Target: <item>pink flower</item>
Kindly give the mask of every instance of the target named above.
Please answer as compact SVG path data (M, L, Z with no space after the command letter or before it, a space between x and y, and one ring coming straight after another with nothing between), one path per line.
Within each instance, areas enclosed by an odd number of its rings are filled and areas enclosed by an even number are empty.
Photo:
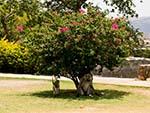
M63 33L64 32L66 32L70 30L68 27L62 27L58 30Z
M24 30L24 26L22 25L18 25L16 28L18 32L23 32Z
M118 30L119 28L118 24L117 23L113 23L115 24L112 24L112 30Z
M82 14L86 13L84 9L82 7L81 9L80 7L79 12Z
M84 8L82 6L79 10L80 13L83 14L87 14L87 8Z

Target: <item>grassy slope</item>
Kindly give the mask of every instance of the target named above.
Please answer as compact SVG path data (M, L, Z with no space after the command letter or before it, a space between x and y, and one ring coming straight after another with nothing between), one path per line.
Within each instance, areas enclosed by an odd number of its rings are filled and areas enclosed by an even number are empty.
M74 89L74 85L70 82L61 82L61 95L55 98L52 94L50 81L45 81L44 83L36 85L32 85L19 88L1 88L0 86L0 113L60 113L58 112L63 113L71 111L73 113L77 112L90 113L90 112L97 113L101 112L102 113L109 113L113 112L118 113L149 113L150 109L149 107L150 105L150 89L148 88L131 87L125 86L106 85L102 84L95 84L95 89L96 87L97 93L101 95L99 96L94 96L93 98L89 97L76 97L76 93ZM9 84L9 79L8 82ZM29 81L28 79L27 82Z

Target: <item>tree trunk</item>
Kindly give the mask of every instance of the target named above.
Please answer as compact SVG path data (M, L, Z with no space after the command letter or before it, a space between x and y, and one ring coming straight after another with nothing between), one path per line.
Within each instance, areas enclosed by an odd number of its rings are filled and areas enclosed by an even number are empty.
M76 89L78 89L79 83L79 81L77 77L72 77L72 79L75 85Z
M4 37L5 35L8 39L8 30L5 17L1 17L1 21L4 31Z
M93 76L90 72L89 74L86 74L79 79L79 83L77 87L77 93L79 97L79 95L92 96L94 94L93 81Z

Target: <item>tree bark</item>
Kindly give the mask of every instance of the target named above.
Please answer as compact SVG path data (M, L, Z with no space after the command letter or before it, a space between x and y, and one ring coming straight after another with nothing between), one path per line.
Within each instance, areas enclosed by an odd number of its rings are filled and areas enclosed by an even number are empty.
M78 89L79 83L79 81L77 77L72 77L72 79L75 85L76 89Z
M2 17L1 22L4 30L4 34L7 38L8 36L8 30L5 17Z

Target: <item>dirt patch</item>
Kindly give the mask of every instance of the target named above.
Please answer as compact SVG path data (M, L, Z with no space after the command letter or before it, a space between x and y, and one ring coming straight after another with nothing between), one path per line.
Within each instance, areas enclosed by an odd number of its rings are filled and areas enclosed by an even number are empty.
M124 106L113 107L107 106L109 107L104 106L106 107L101 108L103 107L87 107L74 109L70 110L72 109L68 110L64 110L58 111L59 110L53 111L49 111L51 110L47 111L47 110L40 111L34 112L36 111L30 112L27 113L39 113L37 112L44 113L149 113L150 108L149 110L149 108L144 109L142 108L137 108L137 109L130 107L122 107ZM26 112L17 112L20 113L26 113Z
M45 83L45 81L39 80L0 80L0 88L20 88L34 85L40 85Z
M145 95L146 96L150 96L150 90L146 89L132 89L131 92L133 92L137 94Z

